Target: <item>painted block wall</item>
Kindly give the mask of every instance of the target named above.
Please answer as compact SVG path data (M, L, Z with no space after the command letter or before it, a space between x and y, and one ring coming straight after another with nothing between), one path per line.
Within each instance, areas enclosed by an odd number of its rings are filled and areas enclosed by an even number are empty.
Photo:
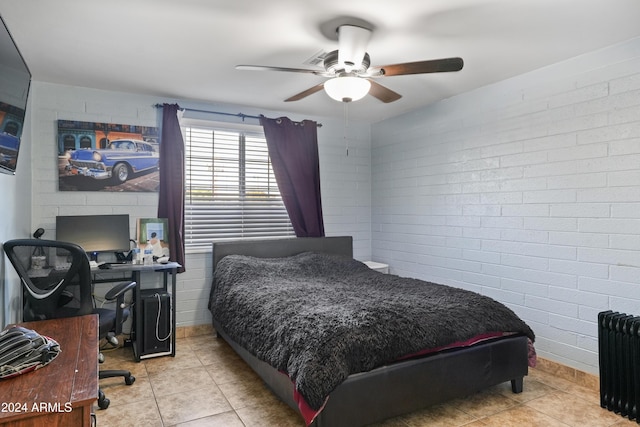
M135 236L135 218L155 217L157 212L157 193L76 192L58 191L57 175L56 124L57 119L119 123L152 126L157 125L157 112L153 104L176 101L161 98L44 83L35 81L32 85L31 102L33 113L31 171L33 176L32 195L31 230L41 227L46 230L45 238L55 238L55 215L75 215L109 213L131 215L131 235ZM370 140L369 125L353 123L348 127L353 131L349 136L349 156L345 155L342 121L318 117L297 117L289 115L294 120L310 118L323 124L318 133L325 231L327 235L353 235L355 256L363 260L370 258L370 205L371 201L370 178ZM187 271L177 276L177 326L186 326L211 323L207 305L211 282L211 252L201 253L187 253ZM182 107L255 115L264 114L269 117L279 117L287 113L268 111L253 111L248 108L178 101ZM141 280L153 284L154 275L150 273ZM215 120L224 120L224 116L215 116ZM31 197L26 191L23 197Z
M507 304L531 325L537 335L536 347L539 355L594 374L598 369L596 318L599 311L610 309L640 315L640 38L464 94L409 114L379 123L372 126L372 259L389 263L393 273L457 286L479 292Z

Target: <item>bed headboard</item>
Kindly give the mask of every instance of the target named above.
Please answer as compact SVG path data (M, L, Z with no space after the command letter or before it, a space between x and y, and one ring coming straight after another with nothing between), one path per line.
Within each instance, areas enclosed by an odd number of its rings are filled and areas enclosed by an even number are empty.
M218 262L226 255L237 254L263 258L272 257L277 258L290 256L309 251L341 255L353 258L353 240L351 236L333 236L331 237L308 237L292 238L243 240L213 243L213 269L215 270Z

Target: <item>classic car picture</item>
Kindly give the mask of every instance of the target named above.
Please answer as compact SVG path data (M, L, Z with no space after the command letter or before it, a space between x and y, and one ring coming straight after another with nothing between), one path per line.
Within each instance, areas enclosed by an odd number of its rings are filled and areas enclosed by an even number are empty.
M58 121L58 151L59 189L69 191L157 191L159 183L159 139L157 133L157 128L140 126L70 121Z
M16 170L17 160L21 141L22 127L24 119L24 110L4 102L0 102L0 172L14 174Z
M11 134L3 132L0 132L0 167L3 167L9 170L15 170L20 140L19 138Z
M116 184L122 184L135 174L149 170L157 170L159 162L159 154L151 144L146 142L137 140L124 139L110 142L106 149L81 149L71 152L67 169L74 175L80 175L96 179L110 179Z

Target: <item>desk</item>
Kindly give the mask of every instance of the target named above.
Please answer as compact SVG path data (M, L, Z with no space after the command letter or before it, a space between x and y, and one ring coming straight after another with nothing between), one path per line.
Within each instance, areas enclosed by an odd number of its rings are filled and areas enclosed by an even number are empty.
M133 264L113 264L111 269L92 268L92 274L108 275L111 273L123 273L131 275L131 280L137 283L134 293L134 305L141 301L142 292L141 285L141 273L146 272L153 272L163 274L163 291L170 291L171 297L171 350L170 355L175 357L176 301L175 303L176 291L176 275L180 264L174 262L170 262L165 264L159 263L154 263L153 265ZM140 361L141 359L156 356L153 354L144 354L136 337L143 337L143 321L142 316L134 315L134 323L132 333L132 339L134 355L136 361ZM122 281L122 278L102 278L100 279L94 279L94 283L104 283L109 282ZM169 290L168 275L171 275L171 286ZM167 355L165 352L157 355Z
M92 405L98 396L98 315L87 315L85 316L21 323L20 325L55 339L60 345L62 351L50 364L37 370L9 379L0 381L0 426L24 426L91 426Z

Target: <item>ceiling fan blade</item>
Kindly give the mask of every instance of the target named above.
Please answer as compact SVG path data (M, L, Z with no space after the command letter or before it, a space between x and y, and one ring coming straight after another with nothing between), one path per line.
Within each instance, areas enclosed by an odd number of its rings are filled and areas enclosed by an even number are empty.
M371 79L367 79L371 82L371 87L369 91L369 94L376 98L385 103L389 103L399 99L403 96L382 85L378 83Z
M282 67L269 66L253 65L236 65L235 69L241 70L264 71L276 71L293 72L311 74L329 77L333 77L333 73L328 73L323 70L315 70L294 68Z
M369 68L369 74L373 75L377 74L387 76L403 75L429 73L448 72L458 71L462 69L464 63L462 58L456 57L448 58L404 63L373 67Z
M304 91L285 99L285 102L289 102L296 101L300 100L321 90L322 90L324 86L324 82L323 82Z

